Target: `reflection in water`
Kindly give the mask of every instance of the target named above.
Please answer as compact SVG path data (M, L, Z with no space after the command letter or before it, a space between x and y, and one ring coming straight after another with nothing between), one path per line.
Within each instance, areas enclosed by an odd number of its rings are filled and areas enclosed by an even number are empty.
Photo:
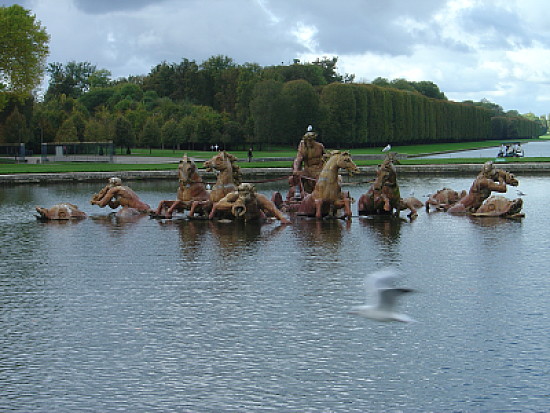
M342 241L342 235L345 230L350 228L352 220L330 219L320 219L296 216L292 224L293 231L297 238L297 247L304 250L303 253L306 256L315 256L328 254L337 254L340 248Z
M0 411L254 411L258 410L287 411L548 411L548 298L550 287L547 278L550 218L545 209L550 202L547 177L520 177L522 190L529 194L525 206L526 217L521 221L478 219L421 211L413 223L385 217L322 221L292 217L292 225L230 223L191 220L155 220L145 217L135 222L122 222L111 216L97 217L88 202L94 187L86 184L56 186L53 190L37 185L0 189L0 326ZM397 265L404 274L403 284L420 291L400 304L400 309L421 322L409 326L385 324L350 316L348 309L365 301L362 283L365 275L385 265ZM40 223L34 217L34 205L50 205L65 199L82 206L91 218L75 223ZM471 182L471 178L400 178L400 187L425 194L444 186L460 188ZM140 182L135 185L149 204L173 197L174 186ZM351 195L357 199L367 188L350 186Z
M382 266L395 265L399 264L401 260L400 247L399 249L401 226L409 221L399 217L383 216L369 216L367 217L360 217L359 221L361 226L369 230L365 236L369 237L374 234L374 239L376 246L381 249L374 259Z
M373 216L371 217L360 217L359 221L362 226L370 228L372 232L377 238L381 244L393 245L399 241L399 237L402 224L408 222L408 221L398 217Z

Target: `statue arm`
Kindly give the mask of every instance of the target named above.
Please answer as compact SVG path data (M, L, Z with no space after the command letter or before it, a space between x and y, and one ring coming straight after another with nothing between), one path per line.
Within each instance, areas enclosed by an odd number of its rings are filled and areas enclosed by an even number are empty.
M301 142L298 147L298 151L295 159L293 163L293 173L297 174L296 173L302 170L302 166L304 154L303 155L304 150L303 145Z
M93 201L100 201L105 195L109 190L112 187L109 185L107 185L103 188L97 193L93 195L90 202L93 204Z
M90 204L101 206L102 208L108 205L113 209L119 206L119 202L113 200L117 193L117 188L113 187L104 192L103 191L96 195L102 194L101 198L100 196L96 197L95 195Z
M473 186L473 188L477 182L477 188L485 188L491 191L501 192L502 193L506 192L507 188L505 181L504 183L499 177L499 181L495 181L491 179L485 178L481 178L476 181Z
M276 207L275 204L262 194L256 194L256 197L261 210L268 213L267 215L276 217L280 221L285 224L289 224L290 222L284 216Z
M210 215L210 219L212 219L216 212L221 210L222 211L227 211L231 210L231 209L238 198L238 193L234 192L228 194L217 202L213 203L213 206Z

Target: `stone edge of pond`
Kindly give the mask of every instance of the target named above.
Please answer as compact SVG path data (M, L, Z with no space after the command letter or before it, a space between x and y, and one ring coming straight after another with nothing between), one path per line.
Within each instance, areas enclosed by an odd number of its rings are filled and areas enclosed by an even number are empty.
M105 181L111 177L115 176L128 181L163 179L177 179L177 170L164 170L160 171L129 171L107 172L83 172L61 173L41 173L0 175L0 185L29 184L43 183L101 181ZM398 174L477 174L481 168L481 164L450 164L446 165L396 165ZM241 168L244 180L253 180L257 181L262 179L283 178L291 174L291 169L287 168ZM500 165L495 165L513 173L550 173L550 163L513 163ZM374 175L376 166L359 167L362 173Z

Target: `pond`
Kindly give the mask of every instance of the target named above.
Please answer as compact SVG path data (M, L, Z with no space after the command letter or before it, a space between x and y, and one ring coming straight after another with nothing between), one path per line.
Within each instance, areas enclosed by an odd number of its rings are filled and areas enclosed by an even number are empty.
M269 411L285 412L376 411L550 411L550 313L548 276L550 239L548 176L519 176L526 216L523 220L481 219L420 211L416 220L354 218L349 222L294 218L291 225L226 224L204 221L140 219L134 222L118 222L107 211L88 204L89 197L103 185L96 183L12 186L0 188L0 322L3 330L0 339L0 411L66 412ZM386 266L396 266L403 274L400 284L418 290L401 301L401 309L419 322L409 324L376 322L347 313L352 306L366 302L362 284L366 274ZM474 178L470 176L404 177L399 179L403 197L413 193L418 199L445 186L466 190ZM91 216L76 223L39 223L34 217L34 205L49 206L62 201L73 201ZM145 202L155 206L161 199L174 199L176 183L154 181L129 183ZM366 184L345 186L356 199L367 190ZM258 190L270 195L278 184L264 184ZM516 198L516 190L511 188L506 196Z

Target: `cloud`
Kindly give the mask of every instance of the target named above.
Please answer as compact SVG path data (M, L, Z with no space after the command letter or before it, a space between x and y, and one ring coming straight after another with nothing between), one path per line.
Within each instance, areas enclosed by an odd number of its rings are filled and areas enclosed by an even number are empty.
M161 3L165 0L74 0L75 5L77 8L85 13L96 14L101 14L119 11L132 11L141 9L147 6Z
M342 73L354 73L357 80L369 81L379 77L434 81L449 98L456 100L479 100L486 98L506 108L525 112L531 110L539 114L547 113L547 88L550 78L550 28L544 13L548 6L544 0L361 0L349 0L343 4L327 0L159 0L26 0L15 2L33 11L51 35L51 62L86 61L112 72L114 78L146 74L160 62L179 62L184 58L201 62L215 55L229 56L237 63L253 62L265 66L291 63L295 57L303 61L313 61L323 56L338 57L338 70ZM15 3L3 1L4 6Z

